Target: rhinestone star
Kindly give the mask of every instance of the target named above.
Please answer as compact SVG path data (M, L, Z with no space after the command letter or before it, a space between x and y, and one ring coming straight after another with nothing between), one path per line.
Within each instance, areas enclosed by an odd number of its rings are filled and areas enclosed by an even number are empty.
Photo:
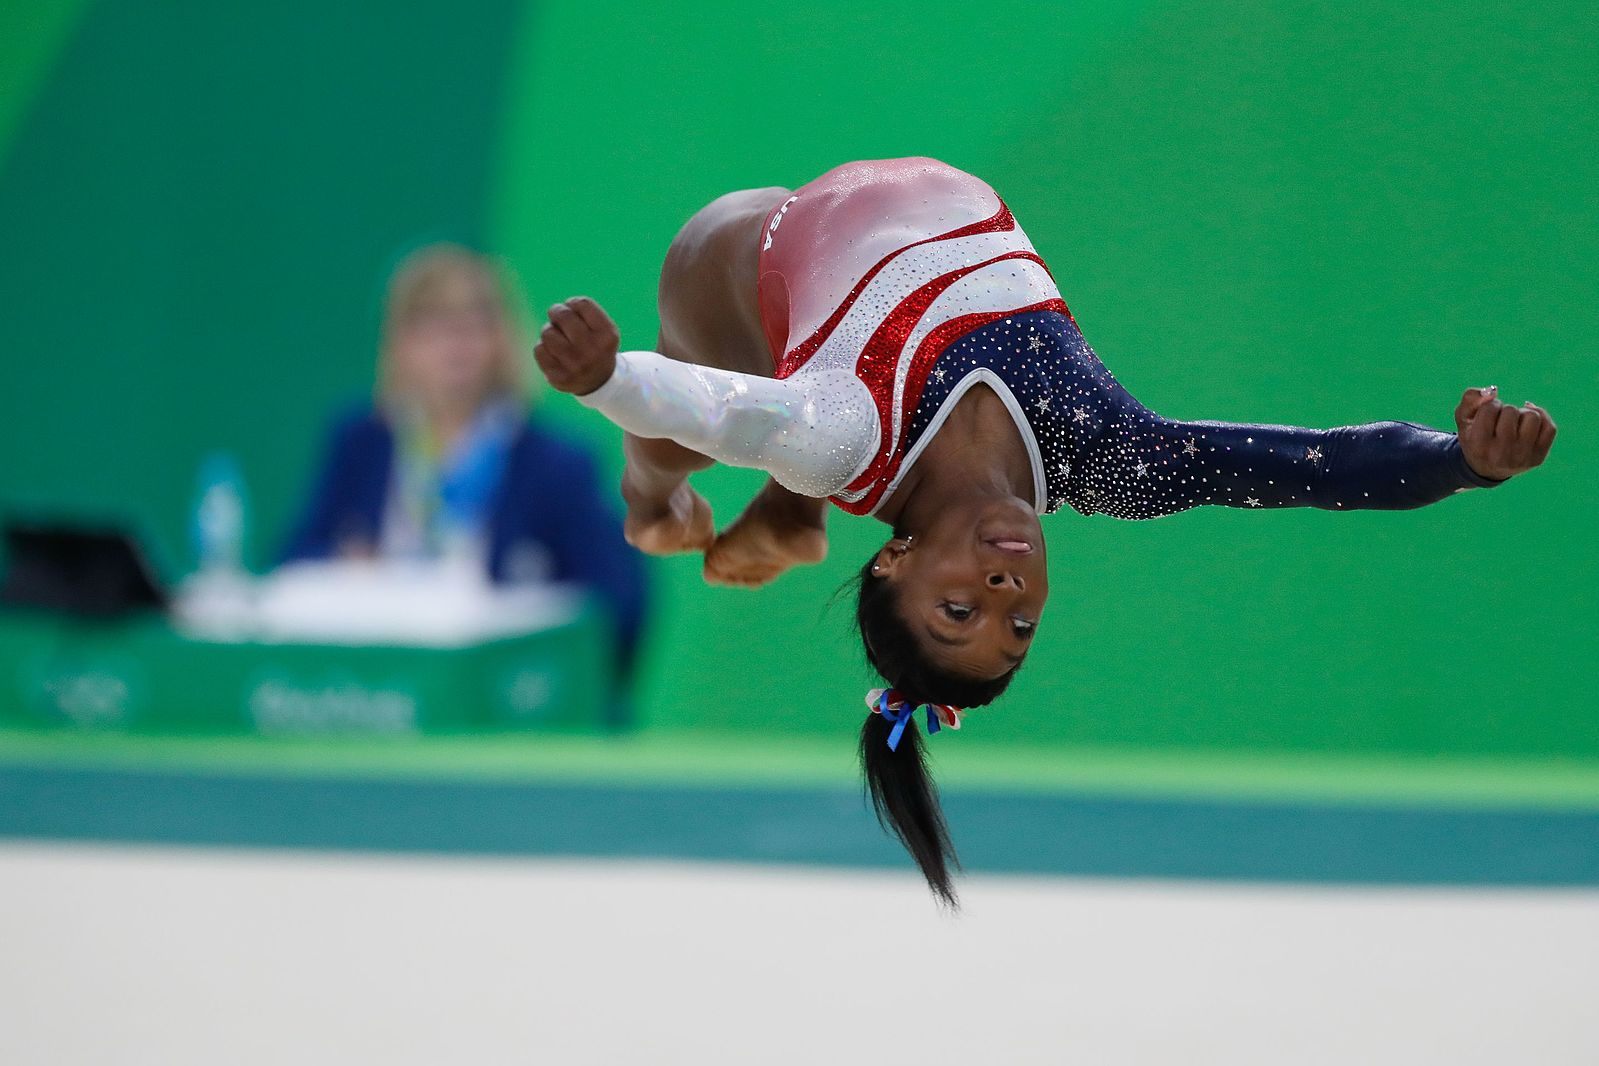
M942 367L937 367L932 372L932 376L936 382L941 383L945 380L946 372Z
M1073 417L1074 421L1080 424L1089 420L1090 414L1086 408L1079 406L1073 410Z
M1035 409L1041 414L1048 411L1050 407L1050 398L1047 396L1041 396L1034 402Z
M1250 507L1258 507L1262 506L1261 502L1259 499L1252 497L1246 497L1245 504Z
M1044 347L1044 343L1041 337L1034 333L1029 339L1028 346L1028 350L1032 352L1040 351Z
M1057 470L1060 477L1067 478L1070 476L1071 466L1069 462L1063 462L1058 465Z
M1146 476L1148 472L1148 464L1144 461L1139 461L1135 467L1135 475L1141 477Z
M1308 447L1306 451L1306 459L1313 463L1318 463L1323 458L1322 453L1319 447Z
M1185 455L1193 455L1197 453L1198 449L1196 441L1192 438L1190 438L1184 442L1183 451Z

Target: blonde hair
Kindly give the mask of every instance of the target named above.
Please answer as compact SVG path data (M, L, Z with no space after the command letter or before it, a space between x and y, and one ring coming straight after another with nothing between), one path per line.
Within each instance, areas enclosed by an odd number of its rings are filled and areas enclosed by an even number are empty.
M498 319L503 339L494 357L486 397L526 402L524 319L509 271L494 259L457 244L444 242L423 246L408 254L396 267L388 282L380 347L376 394L381 405L404 403L413 390L413 383L404 380L403 360L396 359L394 350L397 338L420 317L442 305L453 282L465 282Z

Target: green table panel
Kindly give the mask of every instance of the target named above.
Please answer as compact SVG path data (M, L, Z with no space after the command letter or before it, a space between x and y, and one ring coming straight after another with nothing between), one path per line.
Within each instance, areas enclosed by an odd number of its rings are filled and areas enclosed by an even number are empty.
M517 729L592 730L604 726L610 689L607 640L602 617L591 608L569 624L534 633L454 648L203 641L182 635L158 615L104 622L85 622L23 612L0 613L0 721L126 731L306 733L348 732L381 734Z

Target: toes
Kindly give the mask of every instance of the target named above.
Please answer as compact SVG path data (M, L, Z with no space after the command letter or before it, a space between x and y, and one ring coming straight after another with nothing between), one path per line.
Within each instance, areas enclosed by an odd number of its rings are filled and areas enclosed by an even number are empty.
M767 567L750 567L727 563L715 556L714 552L708 552L703 569L704 580L709 584L730 587L756 588L768 584L778 576L780 572Z
M643 553L655 556L667 556L704 550L710 547L710 542L701 540L675 523L668 521L641 525L631 528L624 526L624 537L628 543Z

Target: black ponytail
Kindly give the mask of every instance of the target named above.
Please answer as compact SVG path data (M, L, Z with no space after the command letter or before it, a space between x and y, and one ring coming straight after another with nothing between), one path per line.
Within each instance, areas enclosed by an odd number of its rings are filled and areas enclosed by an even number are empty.
M867 791L880 824L898 838L918 864L932 892L951 909L958 905L949 868L960 866L942 814L937 789L928 772L922 742L917 733L918 720L907 725L896 750L890 750L887 742L893 723L880 714L868 714L860 735L860 755Z
M928 771L919 731L921 716L907 726L895 751L886 742L894 724L880 714L868 713L860 735L860 756L866 789L879 822L899 839L918 865L932 891L946 906L958 906L950 870L960 864L941 810L937 789ZM945 671L928 659L897 609L897 598L888 580L873 573L874 557L865 564L858 578L857 619L868 663L914 707L928 702L967 708L989 704L1005 690L1016 669L992 680L976 680Z

